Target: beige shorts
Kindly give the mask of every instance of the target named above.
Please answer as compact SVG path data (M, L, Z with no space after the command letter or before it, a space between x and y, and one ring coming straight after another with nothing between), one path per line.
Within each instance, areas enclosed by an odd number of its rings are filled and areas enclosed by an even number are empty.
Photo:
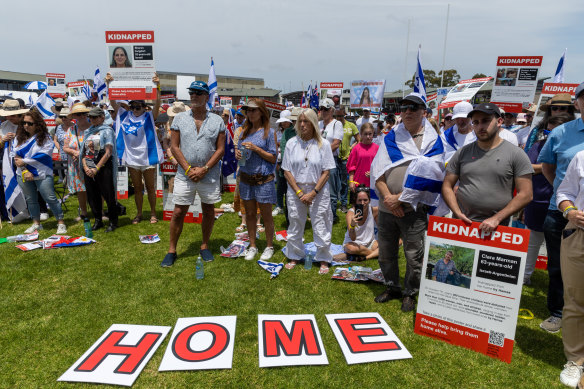
M198 182L196 183L190 180L186 181L184 180L174 179L173 198L174 205L191 205L193 202L197 193L201 199L201 202L205 204L214 204L221 201L220 185L218 180L216 183L204 183Z
M147 166L127 166L128 168L141 171L142 172L143 172L150 169L155 169L156 167L156 165L151 165Z

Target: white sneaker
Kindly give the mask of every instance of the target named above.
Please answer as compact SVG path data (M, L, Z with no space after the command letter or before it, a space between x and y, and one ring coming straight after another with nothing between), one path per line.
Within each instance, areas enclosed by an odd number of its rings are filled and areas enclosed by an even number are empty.
M583 367L578 365L574 361L569 361L565 364L560 376L560 381L565 385L574 388L576 388L581 377L583 373Z
M277 207L273 210L272 215L272 216L276 216L283 213L283 209L279 207Z
M44 221L48 220L49 217L48 213L40 213L40 221Z
M30 227L23 232L26 234L31 234L37 231L43 230L43 228L41 224L37 224L33 223L31 227Z
M56 234L59 235L65 234L67 233L67 229L65 224L58 224L58 226Z
M258 249L255 247L250 247L244 252L245 258L245 260L253 260L257 254L258 253Z
M266 261L271 259L274 253L274 248L272 247L266 247L262 254L260 258L262 261Z

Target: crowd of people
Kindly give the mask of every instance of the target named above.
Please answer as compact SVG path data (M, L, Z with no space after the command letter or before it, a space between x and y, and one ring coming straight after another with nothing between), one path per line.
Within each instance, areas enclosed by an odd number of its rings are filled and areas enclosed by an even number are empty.
M414 311L421 278L428 214L448 215L468 223L477 222L486 235L514 220L524 223L531 233L523 283L529 286L540 247L545 240L548 258L547 307L551 316L540 324L543 330L553 333L563 329L564 350L568 361L560 377L562 382L574 387L582 375L584 360L584 289L581 285L584 273L584 122L575 112L584 112L584 82L576 89L574 103L570 94L558 94L538 108L544 116L534 124L536 108L531 105L519 114L505 112L493 103L459 103L437 124L421 95L411 94L402 99L398 115L389 114L382 120L373 118L368 108L356 122L332 99L321 100L319 110L295 107L281 112L276 128L270 128L270 113L261 99L249 99L235 114L232 143L237 164L237 184L233 207L242 217L238 231L248 230L249 246L243 255L247 261L257 258L262 244L261 260L268 261L274 254L274 215L285 214L287 226L286 268L291 270L300 262L310 260L319 263L319 274L327 274L333 258L331 251L333 226L345 212L344 260L356 261L377 258L387 287L374 300L379 303L400 298L402 312ZM159 92L153 108L140 100L95 106L81 101L69 106L60 101L53 108L60 121L52 138L40 113L16 100L6 100L0 110L0 140L25 198L32 222L26 233L42 230L42 207L48 205L57 222L57 234L66 234L62 207L55 194L52 155L55 146L68 167L64 177L69 191L78 197L79 220L88 221L88 202L94 219L93 231L104 227L103 201L107 204L108 233L116 230L123 208L116 199L118 165L127 167L135 190L136 215L131 223L141 223L144 188L150 205L150 223L156 223L155 168L165 160L178 168L172 186L174 208L170 225L169 249L160 266L171 267L177 259L177 245L188 209L198 194L202 212L200 255L205 262L215 259L210 247L215 216L215 204L221 201L221 161L226 151L229 111L219 116L208 109L209 86L197 80L189 86L190 106L177 102L161 113ZM403 184L416 172L423 172L443 183L437 191L443 201L438 208ZM435 266L431 279L447 283L457 271L450 251ZM303 240L309 216L316 252L313 259L306 256ZM398 260L401 246L405 257L405 278L401 285ZM265 244L259 241L259 232L265 232ZM10 216L2 206L3 217ZM106 83L114 79L108 74Z

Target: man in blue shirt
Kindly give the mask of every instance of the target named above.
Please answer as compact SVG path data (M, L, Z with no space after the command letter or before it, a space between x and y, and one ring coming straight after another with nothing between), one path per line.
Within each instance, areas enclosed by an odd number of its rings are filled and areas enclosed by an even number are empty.
M457 271L454 261L452 261L453 253L451 250L448 250L444 256L444 258L437 261L432 272L432 279L439 282L447 283L448 277L450 276L451 280Z
M567 221L556 206L556 192L565 175L568 166L576 153L584 149L584 122L579 118L555 128L549 135L547 140L539 155L538 162L542 164L542 172L549 182L553 185L554 191L543 227L548 255L548 272L549 280L547 306L551 316L539 325L548 332L558 332L561 327L561 323L563 304L563 284L560 265L560 255L561 235ZM576 110L584 113L584 82L576 88L575 95L576 99L574 103Z

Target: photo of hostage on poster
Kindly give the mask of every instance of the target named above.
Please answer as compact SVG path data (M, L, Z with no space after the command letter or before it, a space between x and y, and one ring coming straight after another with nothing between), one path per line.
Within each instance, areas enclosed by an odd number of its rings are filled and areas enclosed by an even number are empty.
M350 101L350 109L367 108L378 108L382 107L383 101L383 97L385 86L385 80L370 80L368 81L360 80L351 82Z
M105 31L106 43L107 61L109 65L109 72L114 79L109 87L109 99L114 100L148 100L156 98L155 84L151 81L155 73L154 48L154 31Z
M500 226L490 234L479 229L480 223L467 224L460 220L431 216L429 221L415 326L415 333L471 349L491 357L510 363L514 344L514 339L520 302L525 261L529 240L529 230Z
M55 98L64 97L66 92L67 92L65 82L65 74L55 73L46 73L47 92L51 97Z

